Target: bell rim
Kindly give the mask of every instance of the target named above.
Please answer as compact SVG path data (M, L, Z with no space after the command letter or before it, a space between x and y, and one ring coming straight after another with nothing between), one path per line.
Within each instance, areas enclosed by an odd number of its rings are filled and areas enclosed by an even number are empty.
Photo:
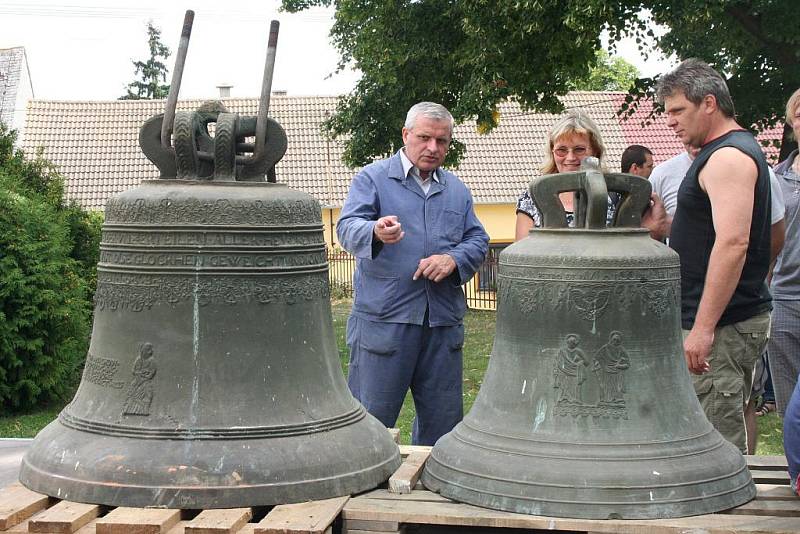
M42 430L22 459L19 477L21 483L32 490L65 500L113 506L140 507L152 506L182 508L229 508L272 505L328 498L370 490L386 480L402 464L399 449L383 426L370 415L353 424L301 437L238 439L216 442L207 440L183 441L128 438L121 436L94 437L84 431L63 427L58 419Z
M676 500L672 502L646 499L634 502L618 501L603 501L593 500L589 495L569 501L561 502L550 498L526 499L518 495L490 492L483 488L470 488L435 475L428 467L430 458L421 477L424 486L430 490L453 500L490 509L532 515L581 519L662 519L697 516L726 510L746 503L756 497L755 486L750 476L736 488L711 495L705 493ZM457 486L461 487L464 491L451 491ZM617 506L614 511L609 512L608 506ZM573 486L569 489L581 490ZM651 490L646 490L649 498Z

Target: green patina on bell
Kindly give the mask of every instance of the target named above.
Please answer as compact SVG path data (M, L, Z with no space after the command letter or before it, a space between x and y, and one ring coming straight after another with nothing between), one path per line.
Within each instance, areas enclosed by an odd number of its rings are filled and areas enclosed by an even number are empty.
M633 175L600 173L594 160L581 172L544 176L532 182L531 193L543 216L543 227L501 252L499 264L499 298L496 336L490 363L477 400L463 422L436 443L422 477L425 486L449 498L490 508L537 515L582 518L666 518L712 513L742 504L755 497L755 488L743 456L712 427L698 403L684 359L680 317L679 256L639 227L641 215L650 200L650 183ZM565 214L557 193L576 190L576 228L566 228ZM618 191L622 196L613 225L606 227L607 191Z
M163 137L165 116L156 116L144 125L139 138L144 152L160 168L162 176L108 200L102 238L92 337L80 386L73 401L37 437L24 458L19 480L30 489L66 500L119 506L185 508L235 508L322 499L365 491L385 481L400 464L399 452L387 430L350 395L341 369L332 324L325 244L319 204L309 195L263 179L274 175L274 166L286 150L286 137L281 127L266 116L269 85L265 84L259 117L238 117L216 104L195 112L175 112L168 102L167 117L175 116L174 125ZM273 60L277 26L274 22L269 42ZM206 128L212 122L216 127L213 139ZM255 144L244 142L255 134Z

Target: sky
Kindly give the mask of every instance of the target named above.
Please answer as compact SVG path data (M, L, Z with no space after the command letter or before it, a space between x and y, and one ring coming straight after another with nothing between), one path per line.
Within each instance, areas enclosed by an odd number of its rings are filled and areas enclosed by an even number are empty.
M232 84L231 97L252 97L260 94L270 21L275 18L281 22L272 90L284 90L290 95L337 95L349 92L358 80L358 73L350 70L336 74L339 54L330 41L329 33L333 20L333 8L315 8L296 14L279 12L279 0L115 0L0 0L0 48L25 46L35 98L61 100L113 100L126 93L127 84L135 79L133 60L145 60L148 56L146 29L149 20L162 31L162 42L173 51L168 61L171 73L177 50L185 9L196 11L179 98L208 98L218 95L218 84ZM669 63L660 58L642 59L632 41L620 44L617 53L638 67L642 74L649 76L669 68Z

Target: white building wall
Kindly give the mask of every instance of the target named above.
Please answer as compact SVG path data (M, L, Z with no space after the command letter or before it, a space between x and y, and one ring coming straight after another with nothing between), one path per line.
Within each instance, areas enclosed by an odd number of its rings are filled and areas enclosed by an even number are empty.
M24 47L16 47L7 49L0 49L0 119L7 127L18 130L17 145L22 140L27 104L34 96L32 83Z

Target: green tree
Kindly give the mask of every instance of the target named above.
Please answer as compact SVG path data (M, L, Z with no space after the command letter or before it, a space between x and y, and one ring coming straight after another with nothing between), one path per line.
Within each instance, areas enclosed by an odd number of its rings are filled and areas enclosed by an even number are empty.
M796 0L656 0L637 4L650 10L653 20L669 30L656 40L656 46L667 55L675 54L679 58L698 57L708 62L726 77L740 122L744 126L754 125L758 130L782 123L786 101L793 91L800 87L800 34L797 30L800 25L800 12ZM635 32L643 49L648 30L647 22L640 17ZM787 136L790 130L786 127L782 149L788 148ZM642 87L648 90L652 85L652 81L646 80Z
M14 147L15 132L7 130L0 122L0 412L20 410L67 395L77 383L79 369L87 350L90 330L91 298L99 239L99 218L63 201L64 180L41 155L30 159Z
M581 80L587 80L598 62L601 32L606 31L612 46L625 36L634 36L644 50L654 38L657 50L683 58L694 56L708 61L727 77L743 124L774 125L792 89L800 86L800 15L794 0L579 0L564 2L552 0L518 0L512 3L483 0L282 0L283 8L292 12L320 5L335 5L336 11L331 36L341 55L339 67L352 66L363 73L354 91L340 99L337 112L324 124L329 135L346 137L345 161L356 166L393 152L401 145L400 133L405 110L420 100L436 100L449 108L458 122L475 120L481 129L490 130L497 122L496 104L507 99L516 99L525 110L559 112L562 107L558 99ZM636 79L630 102L652 89L653 79ZM652 20L668 27L667 33L657 39ZM456 142L449 163L457 160L464 148Z
M168 47L161 42L161 31L150 21L147 26L149 57L146 61L132 61L135 68L135 75L140 78L127 85L127 94L119 98L123 100L156 99L166 98L169 92L170 84L165 84L168 71L165 61L169 58L171 52Z
M633 65L621 57L612 57L603 49L598 49L596 53L596 64L590 71L588 77L574 82L573 89L587 91L622 91L626 92L633 88L639 75L638 69Z

